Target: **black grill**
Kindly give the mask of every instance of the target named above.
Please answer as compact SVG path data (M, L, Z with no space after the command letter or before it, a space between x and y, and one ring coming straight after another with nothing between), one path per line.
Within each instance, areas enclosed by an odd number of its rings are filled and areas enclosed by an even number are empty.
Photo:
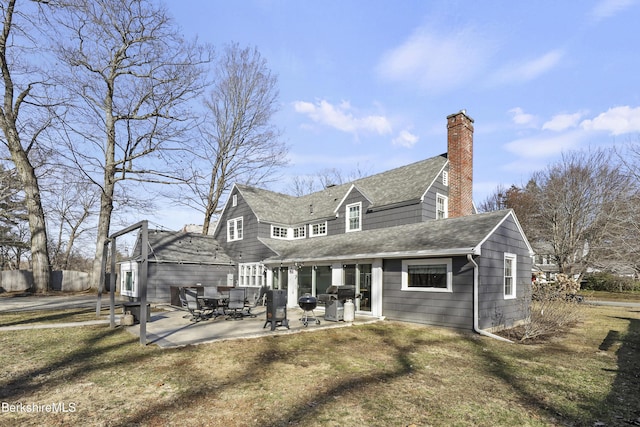
M321 324L320 320L316 318L315 314L313 311L317 305L317 299L313 296L309 294L306 294L299 298L298 302L299 306L304 312L302 318L300 319L305 327L308 325L309 321L315 321L316 324ZM309 317L309 313L310 311L313 317Z
M287 290L269 290L266 294L266 321L263 328L267 326L268 323L271 323L271 330L273 331L278 326L284 326L289 330L289 326L287 318Z
M342 303L349 299L355 300L356 296L355 290L355 286L348 285L342 286L331 285L327 289L326 293L318 295L318 299L319 301L326 304L330 301L336 300Z

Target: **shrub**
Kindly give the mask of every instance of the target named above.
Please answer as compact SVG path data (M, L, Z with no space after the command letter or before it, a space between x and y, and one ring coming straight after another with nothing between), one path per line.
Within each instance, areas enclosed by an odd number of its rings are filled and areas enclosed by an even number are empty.
M520 339L521 341L555 334L561 332L568 327L574 325L582 319L582 312L578 299L567 298L568 295L575 295L581 286L573 279L565 275L558 274L556 282L543 283L535 281L532 285L532 299Z
M584 288L589 290L611 292L619 292L640 291L640 284L629 277L620 276L606 272L591 273L585 277L585 281Z
M561 299L566 299L567 295L576 295L580 289L580 284L575 280L564 274L556 274L556 281L552 282L543 282L536 280L532 283L532 299L536 301L541 301Z

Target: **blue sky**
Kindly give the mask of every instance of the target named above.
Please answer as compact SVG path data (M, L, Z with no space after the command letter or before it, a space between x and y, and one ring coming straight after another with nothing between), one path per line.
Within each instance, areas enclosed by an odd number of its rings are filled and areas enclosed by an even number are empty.
M313 1L275 0L230 1L210 0L166 0L167 7L186 35L220 48L230 42L257 47L279 79L281 110L274 119L290 148L290 166L284 173L282 187L288 185L293 176L313 173L325 168L338 168L347 173L359 167L371 174L444 153L446 149L446 116L464 108L475 121L474 150L474 199L478 204L499 185L524 184L532 172L558 159L562 151L640 141L640 0L549 1L427 1L335 0ZM159 213L156 220L172 229L181 227L176 222L202 223L201 213L174 210L171 215Z

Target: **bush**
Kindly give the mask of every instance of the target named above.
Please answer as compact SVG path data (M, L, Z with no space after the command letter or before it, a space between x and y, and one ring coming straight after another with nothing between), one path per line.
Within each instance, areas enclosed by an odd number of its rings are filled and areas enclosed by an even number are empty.
M568 295L576 295L580 289L580 284L575 280L564 274L556 274L556 281L552 282L543 282L536 280L532 283L532 299L536 301L543 301L561 299L565 300Z
M621 292L640 291L640 283L629 277L619 276L611 273L603 272L588 274L585 278L584 288L589 290L611 292Z
M521 341L555 334L561 332L566 328L575 324L582 319L582 311L579 305L580 300L573 298L568 298L569 295L574 295L580 290L580 285L573 279L559 273L556 282L543 283L536 281L532 284L532 300L520 339Z

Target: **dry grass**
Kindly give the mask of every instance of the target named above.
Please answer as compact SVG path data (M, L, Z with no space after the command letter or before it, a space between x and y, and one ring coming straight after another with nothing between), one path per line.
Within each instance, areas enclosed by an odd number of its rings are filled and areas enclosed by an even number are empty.
M22 405L64 403L74 413L0 413L0 425L194 426L199 425L249 426L309 426L590 425L599 420L609 425L626 425L640 417L640 310L587 306L584 322L564 335L536 345L514 345L460 331L391 322L283 336L207 344L169 350L140 346L138 340L123 330L103 327L0 332L0 365L3 371L0 381L0 402ZM0 324L5 324L6 314L1 314Z

